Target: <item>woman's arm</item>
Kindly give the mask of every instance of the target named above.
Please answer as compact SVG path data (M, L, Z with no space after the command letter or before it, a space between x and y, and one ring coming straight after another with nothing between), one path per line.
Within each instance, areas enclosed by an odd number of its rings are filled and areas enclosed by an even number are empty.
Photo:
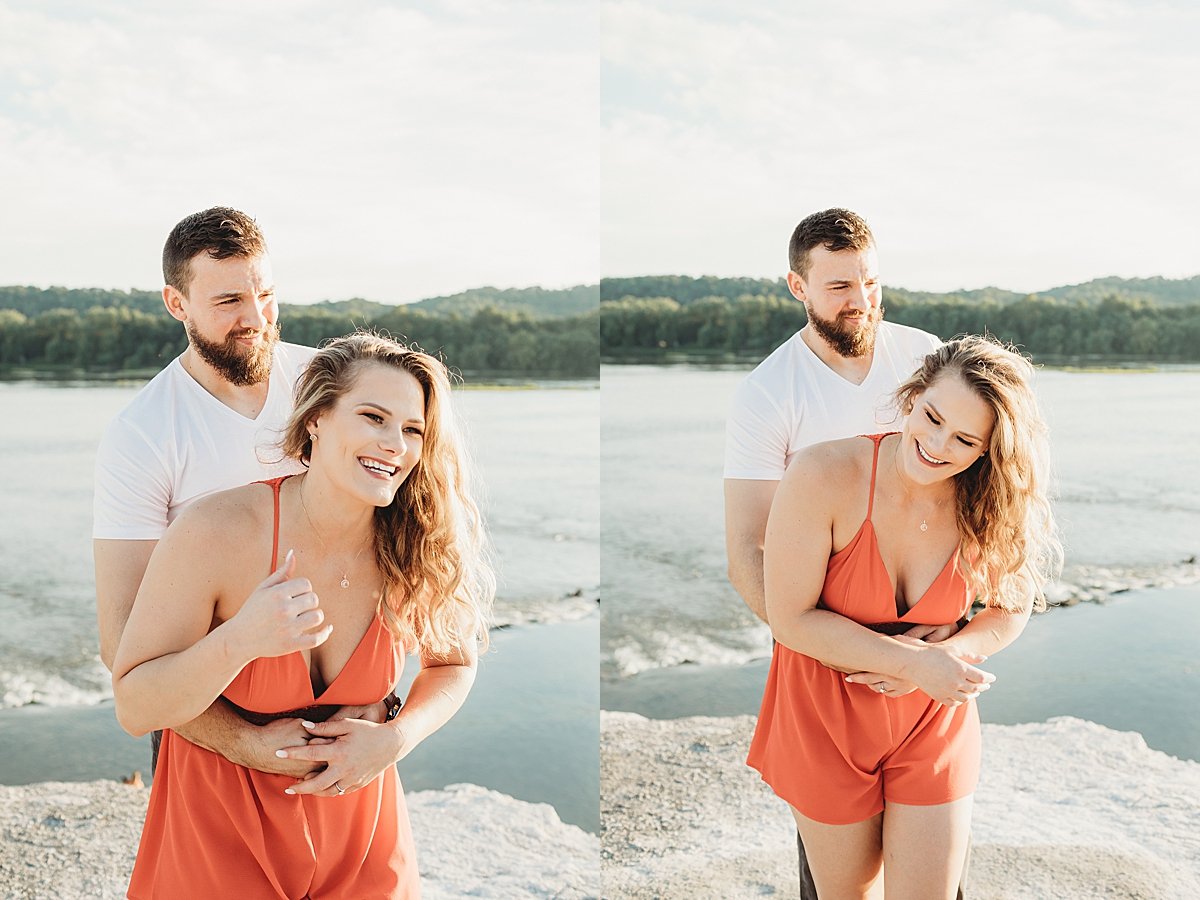
M404 707L391 725L401 734L403 746L397 761L405 756L414 747L440 728L456 714L463 704L473 685L476 675L477 655L473 646L467 650L462 650L441 657L422 655L422 668L414 679L407 696Z
M235 616L210 631L216 604L235 554L229 551L231 516L222 515L223 504L201 502L181 516L167 531L153 553L114 660L113 682L117 719L134 736L187 723L205 711L252 658L275 656L321 644L330 634L307 579L293 579L294 560L290 553L281 567L261 583Z
M841 498L853 494L857 473L840 455L845 445L827 444L806 449L796 457L780 484L768 520L764 551L764 581L768 622L777 643L838 668L885 674L912 682L936 700L950 704L961 702L992 677L962 660L967 651L941 644L920 644L900 641L874 632L839 614L816 608L833 544L834 516Z
M964 628L942 643L963 652L986 657L1003 649L1013 642L1022 633L1028 622L1032 611L1032 599L1027 599L1022 610L1014 612L990 606L975 614Z

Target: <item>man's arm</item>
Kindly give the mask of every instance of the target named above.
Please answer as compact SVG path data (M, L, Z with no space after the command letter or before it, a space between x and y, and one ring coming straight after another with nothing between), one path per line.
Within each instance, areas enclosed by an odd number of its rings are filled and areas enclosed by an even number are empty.
M189 741L225 757L235 763L266 772L302 777L315 768L312 764L298 760L284 760L276 757L276 751L304 740L307 734L297 719L285 719L260 727L247 723L219 698L207 711L193 721L173 730ZM151 555L157 544L154 540L98 540L93 541L101 660L111 672L118 646Z
M748 607L763 622L767 622L763 578L763 549L766 525L772 502L779 482L775 480L728 479L724 480L725 502L725 528L729 580Z
M101 660L111 673L119 643L148 563L157 544L156 540L97 540L93 541L98 624Z

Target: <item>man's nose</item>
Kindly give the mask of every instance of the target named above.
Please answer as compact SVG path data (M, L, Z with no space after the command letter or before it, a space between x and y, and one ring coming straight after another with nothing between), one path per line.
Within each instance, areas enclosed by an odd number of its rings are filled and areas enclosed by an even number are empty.
M260 308L257 304L252 303L244 305L241 323L248 329L252 329L256 331L260 331L264 330L267 324L267 319L264 309Z
M850 288L850 305L854 308L864 312L868 311L871 306L871 290L865 285Z

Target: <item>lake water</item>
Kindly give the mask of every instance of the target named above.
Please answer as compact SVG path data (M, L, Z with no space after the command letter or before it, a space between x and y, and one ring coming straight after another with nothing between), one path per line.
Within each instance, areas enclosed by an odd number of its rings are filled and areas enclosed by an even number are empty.
M514 650L486 661L512 689L495 695L481 682L476 690L489 697L491 715L514 720L533 742L561 729L563 714L577 722L585 743L570 748L568 774L557 761L530 767L528 749L511 755L525 763L527 785L514 787L520 773L485 777L509 766L493 748L506 745L494 732L481 741L487 765L444 775L445 781L471 781L529 799L550 800L540 782L548 782L561 815L595 829L596 788L595 737L586 751L587 730L596 728L595 646L598 639L597 595L599 582L598 425L599 393L595 381L519 390L469 390L456 392L486 492L484 503L500 567L497 623L530 626L496 638L501 650L523 633L529 647L572 648L560 677ZM109 677L98 657L90 529L94 450L109 419L132 398L140 384L0 383L0 617L0 738L12 739L15 722L46 722L45 734L22 744L37 763L58 753L53 708L97 706L112 697ZM520 681L522 666L556 685L569 710L542 717L531 703L531 684ZM0 754L0 783L13 783L19 766L8 753ZM102 777L102 773L75 769L75 778Z
M608 366L602 367L602 646L602 706L661 716L755 712L770 644L768 628L749 613L726 580L722 488L723 425L733 391L748 368ZM1050 424L1059 493L1056 509L1067 547L1067 568L1057 592L1086 598L1116 590L1195 583L1200 577L1195 561L1200 545L1200 370L1147 372L1039 372L1037 390ZM1146 617L1147 640L1172 636L1174 617ZM1109 608L1088 608L1100 629L1127 627ZM1029 631L1049 631L1055 617L1077 614L1076 608L1054 610ZM1113 673L1137 664L1136 653L1109 660ZM1194 692L1183 696L1168 680L1167 688L1194 710ZM737 685L755 684L750 702ZM996 659L1018 652L1016 645Z

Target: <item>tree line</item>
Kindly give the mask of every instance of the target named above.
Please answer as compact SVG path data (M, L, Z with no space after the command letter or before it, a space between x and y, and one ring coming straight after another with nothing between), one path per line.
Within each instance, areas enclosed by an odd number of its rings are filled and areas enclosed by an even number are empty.
M451 295L428 298L409 304L387 303L359 298L335 301L323 300L305 308L372 316L383 314L399 305L436 314L468 316L484 308L498 308L524 311L535 318L560 318L584 314L598 307L600 286L593 284L557 289L546 289L538 287L501 289L490 287L474 288ZM162 311L162 299L159 291L53 287L0 286L0 309L12 309L31 317L53 309L72 309L82 313L96 306L126 307L149 313Z
M1018 345L1037 358L1094 357L1172 361L1200 361L1200 303L1184 306L1165 306L1111 296L1096 303L1032 296L1013 302L951 300L911 302L890 291L884 294L887 320L916 327L946 338L962 333L989 333ZM601 347L607 355L651 351L718 351L763 355L778 346L807 322L803 305L789 295L759 294L731 298L712 296L682 303L671 297L630 297L602 302L600 314Z
M362 327L379 329L442 357L448 366L470 374L566 377L597 377L599 371L598 312L552 318L537 318L522 310L484 306L465 314L439 314L408 306L371 305L379 307L369 315L321 306L281 306L280 318L283 340L311 346ZM18 368L106 373L160 369L187 347L183 326L166 314L156 293L129 292L134 303L52 308L29 315L17 308L0 308L0 370ZM136 294L152 296L158 306L149 312L140 307L149 301Z
M1094 305L1112 297L1132 301L1141 300L1155 305L1186 306L1200 303L1200 276L1183 279L1165 279L1160 277L1133 279L1110 277L1095 279L1082 284L1057 287L1034 294L1025 294L994 287L946 292L933 292L904 289L885 282L885 301L890 305L896 301L910 303L951 303L955 302L1008 304L1030 298L1041 299L1075 300ZM697 277L668 275L609 278L602 279L600 286L601 302L633 298L670 298L684 305L703 299L718 297L734 300L744 296L774 296L786 299L790 296L784 279Z

